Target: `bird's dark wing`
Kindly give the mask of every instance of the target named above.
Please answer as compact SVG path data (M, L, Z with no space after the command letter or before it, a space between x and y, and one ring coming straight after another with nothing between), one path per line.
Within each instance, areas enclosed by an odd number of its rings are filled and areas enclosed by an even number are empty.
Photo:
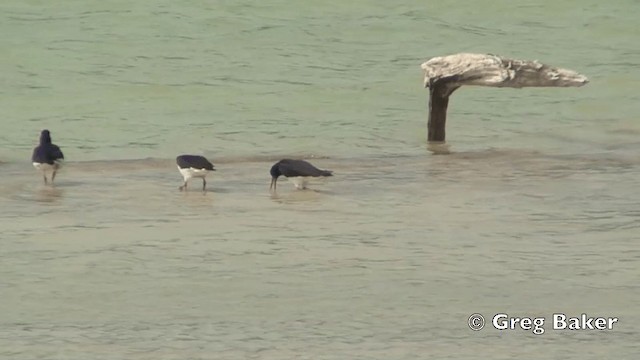
M61 150L57 145L51 144L49 152L50 156L54 159L52 160L64 159L64 156Z
M331 171L321 170L317 168L308 162L303 160L290 160L286 159L281 161L279 165L279 169L282 174L287 177L308 176L314 177L325 176L332 176Z
M34 148L32 156L32 160L33 162L53 164L57 160L64 159L64 155L58 146L51 144L44 144Z
M201 156L195 155L181 155L176 158L177 165L181 168L191 168L200 169L215 170L213 164L205 158Z
M43 159L40 158L40 146L36 147L35 147L32 154L32 162L44 162Z

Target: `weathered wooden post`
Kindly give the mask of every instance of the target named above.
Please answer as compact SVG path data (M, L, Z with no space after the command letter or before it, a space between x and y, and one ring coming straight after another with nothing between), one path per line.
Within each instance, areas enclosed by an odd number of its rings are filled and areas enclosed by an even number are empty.
M588 78L569 69L555 68L535 61L508 59L489 54L481 54L462 53L452 55L432 58L420 65L424 72L424 86L430 89L429 104L428 141L443 142L445 137L446 114L450 95L461 86L466 85L519 88L526 87L579 87L588 83Z

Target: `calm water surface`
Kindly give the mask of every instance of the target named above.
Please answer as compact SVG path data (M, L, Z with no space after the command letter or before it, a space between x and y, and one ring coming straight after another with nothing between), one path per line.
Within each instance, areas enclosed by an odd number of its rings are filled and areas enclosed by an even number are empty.
M439 4L410 1L247 2L155 1L117 2L83 1L48 2L5 0L0 6L1 49L0 127L0 359L637 359L639 330L640 128L638 1L451 1ZM589 86L569 89L508 89L462 88L451 98L446 146L426 145L427 91L423 88L419 64L431 57L464 51L494 53L571 68L590 77ZM282 180L277 194L268 194L269 166L284 156L306 158L337 175L303 192ZM68 160L54 187L45 187L28 159L42 128L48 128ZM176 190L182 181L172 159L181 152L207 155L216 165L207 193ZM483 331L470 331L466 319L474 313L546 318L544 335L534 335L531 330L498 331L489 322ZM552 313L620 318L612 331L553 331Z

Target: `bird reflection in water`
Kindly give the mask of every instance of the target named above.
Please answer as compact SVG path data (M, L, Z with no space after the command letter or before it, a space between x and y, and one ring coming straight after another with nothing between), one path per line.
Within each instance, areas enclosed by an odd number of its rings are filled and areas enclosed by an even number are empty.
M57 187L46 186L37 190L35 196L35 200L39 202L50 203L54 203L62 199L63 194L63 190Z

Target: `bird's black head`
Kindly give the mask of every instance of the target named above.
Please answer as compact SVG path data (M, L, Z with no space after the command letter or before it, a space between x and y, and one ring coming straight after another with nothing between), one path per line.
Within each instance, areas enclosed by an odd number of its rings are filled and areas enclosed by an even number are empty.
M282 175L282 174L279 169L279 163L277 163L273 165L270 170L270 175L271 173L272 178L277 178Z
M43 130L42 131L40 137L40 144L48 144L52 143L52 142L49 130L45 130L47 129Z
M270 186L270 191L272 188L275 192L278 177L282 175L282 174L279 168L279 162L278 162L271 167L270 172L272 178Z

